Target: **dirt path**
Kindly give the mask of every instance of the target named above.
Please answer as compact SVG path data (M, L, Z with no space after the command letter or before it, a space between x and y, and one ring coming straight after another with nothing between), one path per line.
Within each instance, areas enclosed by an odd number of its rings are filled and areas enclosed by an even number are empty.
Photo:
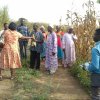
M61 67L59 67L59 68L55 74L53 75L47 75L47 73L43 70L45 69L42 69L42 73L40 77L41 78L37 78L34 80L33 81L46 85L48 84L50 88L50 92L49 94L50 100L90 100L88 95L82 88L76 80L71 76L69 72ZM14 84L14 82L9 79L7 79L7 76L9 78L10 74L9 76L9 71L4 71L4 76L6 77L3 81L0 81L0 100L10 100L7 98L11 96L9 95L12 95L12 91ZM44 67L43 65L42 67Z
M50 97L54 100L90 100L90 97L89 96L83 89L77 81L76 79L75 81L75 78L71 76L68 70L69 69L64 69L61 67L59 67L59 68L55 74L53 75L51 75L47 77L46 77L45 73L41 78L40 81L43 82L41 81L45 82L49 79L50 84L52 87L52 91L50 95Z
M0 100L8 100L11 95L12 97L12 90L14 86L14 82L11 80L10 79L10 72L7 70L6 70L2 72L3 76L3 80L1 81L0 82Z

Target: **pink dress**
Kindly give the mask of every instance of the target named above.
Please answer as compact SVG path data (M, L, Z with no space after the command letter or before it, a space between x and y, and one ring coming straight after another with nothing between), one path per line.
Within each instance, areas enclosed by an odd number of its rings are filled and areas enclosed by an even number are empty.
M1 69L10 68L20 68L21 66L21 62L19 52L19 44L18 39L22 37L22 33L21 35L20 33L16 31L6 30L4 34L4 45L5 43L4 47L1 52L0 67Z

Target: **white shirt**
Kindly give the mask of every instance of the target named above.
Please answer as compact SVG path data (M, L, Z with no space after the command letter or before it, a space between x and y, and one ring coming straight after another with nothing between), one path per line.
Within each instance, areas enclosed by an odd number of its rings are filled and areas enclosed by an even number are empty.
M0 42L3 43L4 43L4 39L2 33L3 35L4 30L1 30L0 33Z

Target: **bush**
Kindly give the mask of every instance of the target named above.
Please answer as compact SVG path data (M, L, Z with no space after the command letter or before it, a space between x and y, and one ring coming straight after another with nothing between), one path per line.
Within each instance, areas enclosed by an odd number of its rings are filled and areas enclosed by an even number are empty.
M80 67L81 62L77 61L72 67L70 70L71 74L78 79L81 85L85 88L88 93L90 93L90 77L88 76L90 76L89 72L82 69L82 67Z

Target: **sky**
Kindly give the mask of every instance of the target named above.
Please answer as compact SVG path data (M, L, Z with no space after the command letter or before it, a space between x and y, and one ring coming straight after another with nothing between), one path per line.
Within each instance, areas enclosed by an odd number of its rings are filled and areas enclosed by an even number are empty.
M62 18L62 24L66 24L66 14L67 10L72 10L80 13L81 15L84 11L84 9L82 9L82 6L83 2L87 2L89 0L0 0L0 8L5 7L3 6L7 6L8 8L9 15L12 20L17 20L22 17L27 19L28 21L33 22L42 22L52 24L59 24L59 19ZM96 8L97 10L100 9L100 5L98 4L96 4ZM95 2L96 2L96 0L92 0Z

